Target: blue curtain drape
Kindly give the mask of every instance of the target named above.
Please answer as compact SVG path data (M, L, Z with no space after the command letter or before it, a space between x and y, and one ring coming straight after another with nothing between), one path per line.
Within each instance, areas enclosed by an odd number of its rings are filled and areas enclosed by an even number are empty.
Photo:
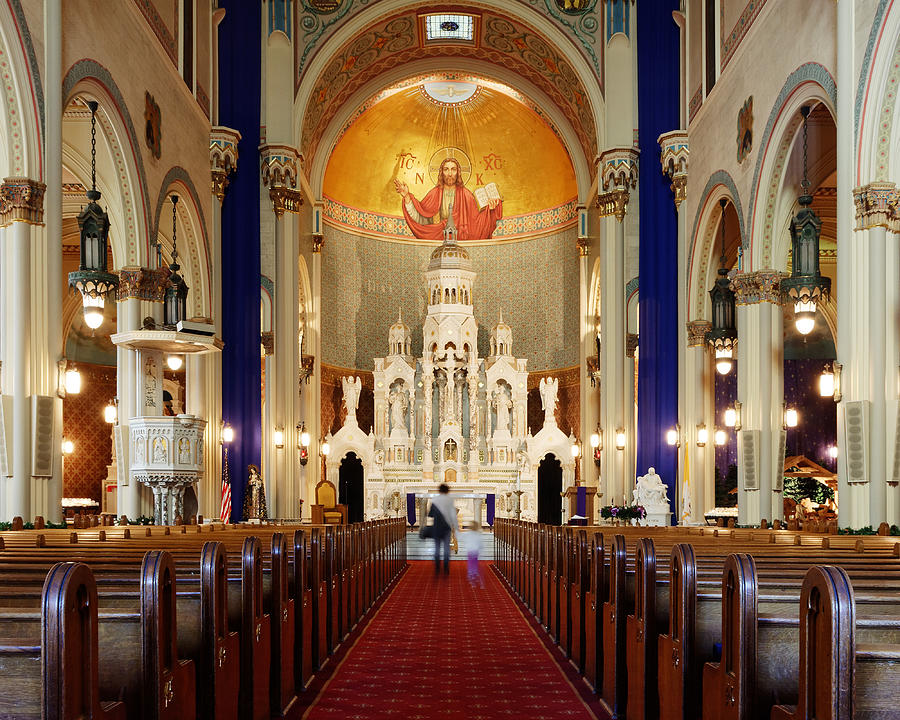
M410 526L414 526L416 523L416 498L414 493L407 493L406 499L407 511L407 519Z
M486 516L487 524L492 527L494 523L495 515L495 494L489 492L486 496Z
M679 129L679 30L672 17L672 11L678 10L678 0L659 0L653 3L638 3L636 10L638 49L638 114L640 161L639 331L637 473L642 476L652 465L666 485L675 510L677 501L676 452L664 442L665 431L677 422L678 385L677 348L679 328L677 324L677 215L668 179L661 171L658 135Z
M234 440L230 449L232 476L232 518L240 521L248 464L260 464L261 446L260 282L260 162L258 148L260 132L261 62L261 10L259 4L240 0L222 0L219 5L227 11L219 29L219 123L240 131L238 171L232 176L222 208L222 334L225 345L223 350L222 389L223 420L234 429Z

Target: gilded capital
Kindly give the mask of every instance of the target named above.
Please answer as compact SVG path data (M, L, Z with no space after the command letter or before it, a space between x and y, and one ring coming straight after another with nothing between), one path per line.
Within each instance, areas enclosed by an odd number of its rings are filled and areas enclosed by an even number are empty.
M599 162L600 184L602 191L598 196L597 204L603 216L614 214L621 223L626 213L629 194L629 190L637 187L639 150L631 147L618 147L609 149L600 154Z
M687 340L688 347L696 347L705 345L706 341L706 335L712 328L712 322L705 320L695 320L686 322Z
M853 190L854 202L856 209L856 230L863 230L880 226L884 227L894 232L900 231L900 210L897 205L900 200L900 193L893 182L873 182L865 186L858 187Z
M320 253L325 243L324 236L325 235L317 234L312 235L313 247L313 253Z
M120 302L129 299L137 299L156 302L162 302L167 288L171 270L167 267L153 269L133 267L122 267L118 273L119 281L117 298Z
M731 279L731 287L735 294L736 305L747 305L765 302L778 305L782 304L781 280L790 274L770 269L766 269L749 273L735 273Z
M301 157L293 147L287 145L273 144L264 144L259 147L261 158L261 175L264 186L269 187L271 199L273 203L273 210L278 218L286 212L298 212L302 202L302 195L297 189L299 173L302 161Z
M241 135L237 130L222 126L213 126L210 133L211 190L222 203L231 175L237 170L238 154L238 145Z
M589 252L589 243L588 239L583 237L578 237L576 243L580 257L586 257Z
M615 215L619 223L623 221L626 213L629 199L629 193L628 189L618 189L599 194L597 200L597 206L602 217Z
M5 226L15 222L21 222L38 225L43 224L43 201L46 185L28 178L16 177L5 178L0 188L0 226Z
M686 199L687 174L673 176L670 188L673 192L676 209L680 208L680 204Z

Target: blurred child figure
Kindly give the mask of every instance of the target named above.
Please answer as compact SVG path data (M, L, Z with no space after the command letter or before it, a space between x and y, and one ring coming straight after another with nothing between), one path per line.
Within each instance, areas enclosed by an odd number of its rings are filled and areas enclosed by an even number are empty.
M469 583L474 586L484 587L484 583L479 570L479 557L481 552L482 540L482 533L480 523L473 521L467 524L467 532L463 535L467 557L467 566L468 570L467 575Z

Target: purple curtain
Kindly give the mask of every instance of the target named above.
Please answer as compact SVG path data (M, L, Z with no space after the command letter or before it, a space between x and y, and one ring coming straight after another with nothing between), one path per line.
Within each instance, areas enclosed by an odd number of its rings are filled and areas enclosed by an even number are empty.
M586 487L580 485L576 490L576 514L582 517L586 517Z
M487 524L492 527L494 523L495 513L495 494L490 493L486 495L486 512Z
M416 498L414 493L407 493L407 519L410 526L414 526L416 522Z

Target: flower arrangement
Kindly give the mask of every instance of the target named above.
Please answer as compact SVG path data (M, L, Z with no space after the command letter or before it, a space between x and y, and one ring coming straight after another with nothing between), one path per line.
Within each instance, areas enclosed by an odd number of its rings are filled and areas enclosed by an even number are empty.
M644 507L640 505L621 506L613 505L609 505L601 508L600 512L601 518L613 520L620 520L624 521L635 520L640 520L646 518L646 511Z

